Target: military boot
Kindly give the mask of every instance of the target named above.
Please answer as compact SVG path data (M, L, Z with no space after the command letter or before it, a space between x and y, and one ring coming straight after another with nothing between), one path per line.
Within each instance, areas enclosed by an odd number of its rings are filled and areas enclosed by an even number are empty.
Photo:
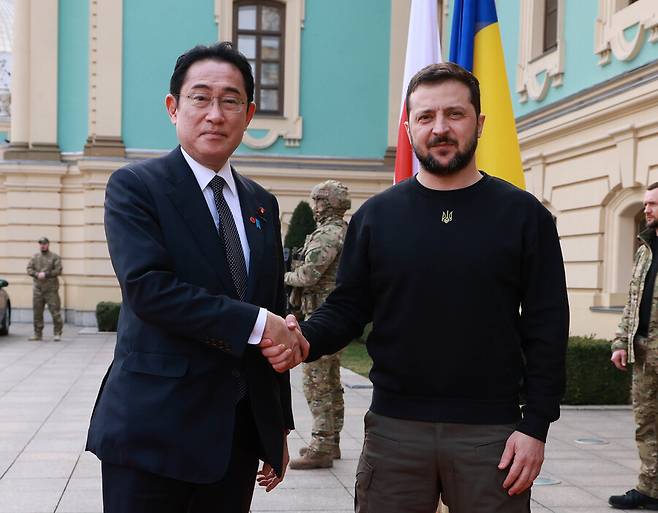
M650 497L634 489L628 491L623 495L611 496L609 499L609 504L614 508L627 510L634 509L658 510L658 499Z
M61 339L61 334L55 334L53 338L53 341L60 341Z
M323 468L329 468L333 466L333 460L331 454L319 452L309 448L301 458L296 458L290 461L289 468L297 470L301 470Z
M341 459L341 454L340 447L337 445L332 448L331 455L332 455L332 459L336 460L337 459ZM299 449L299 455L303 457L306 455L309 450L311 450L309 447L305 446Z
M30 337L27 339L30 341L41 341L42 339L42 334L40 333L35 333Z

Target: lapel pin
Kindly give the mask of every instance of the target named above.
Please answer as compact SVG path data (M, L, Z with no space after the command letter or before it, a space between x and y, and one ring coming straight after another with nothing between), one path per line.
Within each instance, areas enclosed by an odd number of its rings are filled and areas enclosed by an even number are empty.
M252 215L249 219L249 221L253 224L255 224L258 229L261 229L261 225L260 220L256 218L253 216Z

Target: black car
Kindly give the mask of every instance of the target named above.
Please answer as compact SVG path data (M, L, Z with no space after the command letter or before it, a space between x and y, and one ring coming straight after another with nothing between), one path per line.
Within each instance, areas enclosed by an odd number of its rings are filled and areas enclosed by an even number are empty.
M4 335L8 335L9 331L9 327L11 323L11 304L9 296L5 289L8 285L7 281L3 279L0 279L0 336Z

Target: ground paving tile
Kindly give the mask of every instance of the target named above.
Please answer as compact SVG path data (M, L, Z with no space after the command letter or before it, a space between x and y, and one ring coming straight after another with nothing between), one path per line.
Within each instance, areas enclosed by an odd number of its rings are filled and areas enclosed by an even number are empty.
M102 509L99 460L83 450L88 421L100 382L112 357L115 339L113 334L80 333L80 328L66 324L62 341L27 342L32 326L25 324L14 324L8 337L0 337L0 513L100 513ZM628 407L594 408L565 407L560 420L552 426L546 451L546 460L541 477L553 478L560 484L533 487L532 513L597 513L610 512L607 502L608 495L622 493L634 486L639 466L633 436L632 414ZM342 459L335 462L334 468L308 471L289 470L283 483L269 494L260 489L255 490L252 511L260 513L307 513L311 512L342 513L353 511L354 475L363 441L363 417L370 401L369 381L343 368L342 379L346 392L346 420L341 442ZM304 399L299 369L292 372L293 404L297 428L289 438L291 458L308 442L312 420ZM581 438L601 438L604 445L585 445L575 442Z

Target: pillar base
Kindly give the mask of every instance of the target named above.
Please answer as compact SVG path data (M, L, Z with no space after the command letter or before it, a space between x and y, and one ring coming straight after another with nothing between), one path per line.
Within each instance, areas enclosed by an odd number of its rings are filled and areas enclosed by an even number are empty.
M27 160L50 161L61 161L61 156L58 144L42 143L35 143L31 144L18 142L16 143L12 142L2 153L2 160Z
M89 136L84 148L84 155L92 157L112 157L125 158L126 156L125 146L121 138L122 137L110 136L97 136Z
M384 155L383 166L384 164L384 170L393 170L395 166L396 153L397 149L393 146L388 146Z

